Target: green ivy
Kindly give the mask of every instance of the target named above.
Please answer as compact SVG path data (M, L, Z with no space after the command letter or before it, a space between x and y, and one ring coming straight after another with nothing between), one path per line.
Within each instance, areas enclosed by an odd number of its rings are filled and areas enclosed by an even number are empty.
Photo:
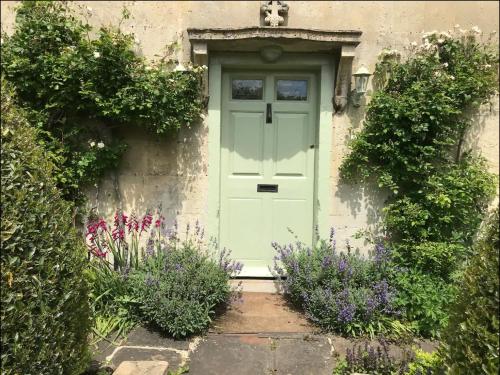
M400 306L410 321L415 322L422 334L435 336L448 320L447 307L456 294L451 284L457 278L462 262L470 255L472 242L487 209L488 203L495 193L495 176L488 172L485 160L464 149L465 139L472 125L472 115L496 93L497 86L498 54L492 46L479 40L480 31L474 28L459 35L451 35L445 32L424 34L423 45L411 45L407 58L402 60L400 55L391 51L383 54L377 66L374 79L377 90L368 106L363 129L352 140L350 153L343 161L340 170L343 182L366 182L375 180L379 187L388 191L383 223L398 266L407 272L396 273L396 283L400 288Z
M15 29L12 36L3 35L1 68L2 76L10 82L16 90L19 104L26 110L30 123L40 129L40 142L48 152L48 157L56 164L55 178L66 199L81 203L83 198L82 187L96 183L106 170L117 167L126 145L114 135L116 127L132 124L142 126L156 134L165 135L197 120L202 109L200 90L202 67L180 71L172 71L173 61L164 58L157 62L149 63L134 52L134 35L121 32L117 27L102 27L93 40L90 36L91 26L81 21L66 2L38 1L25 1L17 8ZM129 18L129 12L123 11L124 18Z

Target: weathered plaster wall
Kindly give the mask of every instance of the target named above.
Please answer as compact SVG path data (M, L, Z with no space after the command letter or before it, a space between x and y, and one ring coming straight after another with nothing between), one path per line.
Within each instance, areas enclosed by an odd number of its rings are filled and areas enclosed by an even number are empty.
M166 215L171 219L177 216L180 221L193 221L199 218L203 223L206 219L208 182L207 171L207 127L201 122L169 139L157 138L132 127L122 132L130 147L119 171L105 179L97 189L92 188L89 194L91 204L97 204L101 213L109 215L121 203L124 209L138 211L161 204ZM450 30L458 23L462 29L476 25L487 34L499 27L499 3L476 1L461 2L433 1L412 2L398 1L390 2L368 1L361 2L339 1L289 1L288 26L331 30L346 29L362 30L361 44L357 47L354 68L363 62L372 72L379 52L384 48L399 49L413 41L420 41L422 31ZM189 1L167 2L117 1L111 2L77 1L72 4L86 12L87 6L93 9L87 20L94 26L119 23L123 5L127 7L132 17L121 24L124 32L134 32L137 38L139 52L152 59L162 55L167 44L179 41L178 59L188 62L191 50L185 33L187 28L256 26L260 24L259 1ZM360 127L365 108L351 108L345 113L332 118L331 203L331 223L337 227L339 240L349 238L354 232L376 222L382 198L368 188L354 188L340 185L338 178L338 167L347 150L347 142L353 130ZM499 164L498 98L495 98L493 105L483 109L477 120L477 125L470 142L488 159L491 170L498 174ZM1 6L2 29L11 33L14 18L13 8L17 3L2 1Z

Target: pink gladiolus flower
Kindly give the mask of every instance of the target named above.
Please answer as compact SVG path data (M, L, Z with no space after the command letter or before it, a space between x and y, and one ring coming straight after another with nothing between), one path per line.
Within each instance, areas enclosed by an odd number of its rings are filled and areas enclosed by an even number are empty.
M164 219L163 215L162 217L161 215L155 222L155 227L159 228L162 223L163 223Z
M133 230L136 232L138 231L139 227L139 223L135 215L133 214L131 214L130 219L127 224L127 226L129 233Z
M141 233L149 228L152 222L152 216L148 211L142 220L141 225Z

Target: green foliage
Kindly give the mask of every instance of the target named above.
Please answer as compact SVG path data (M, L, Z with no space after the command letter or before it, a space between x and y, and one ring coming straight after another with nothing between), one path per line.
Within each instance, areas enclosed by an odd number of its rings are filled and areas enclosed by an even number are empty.
M341 167L342 176L347 180L363 180L374 175L381 187L387 187L395 192L404 193L416 190L445 164L451 161L449 155L450 147L456 145L470 125L464 114L488 100L496 92L498 59L495 50L478 42L472 33L461 38L432 34L425 37L426 44L416 50L403 62L390 60L378 65L376 75L382 70L390 72L386 85L374 95L369 105L363 129L356 137L351 145L351 152L344 161Z
M460 36L453 36L446 33L432 33L424 35L424 44L411 48L409 56L403 61L392 51L383 55L376 69L376 81L378 88L368 107L364 126L351 143L351 152L341 164L341 175L345 182L370 181L375 180L379 187L387 189L389 193L384 213L384 227L397 267L408 268L408 272L395 276L396 282L402 290L399 301L407 316L424 334L436 335L447 321L447 308L454 295L451 283L457 278L462 262L470 255L472 242L486 211L488 203L495 193L495 178L488 170L485 160L464 149L464 140L472 124L471 117L481 104L486 103L497 90L498 52L477 38L475 29Z
M410 243L417 243L421 241L448 242L470 245L475 234L483 218L489 201L495 195L495 177L487 171L487 166L484 159L465 154L459 162L444 166L438 171L432 175L416 190L408 191L403 197L395 197L385 208L385 224L393 239L399 242Z
M90 285L90 303L94 324L92 328L93 334L93 343L103 340L111 340L113 343L119 336L124 336L136 325L139 320L137 312L137 303L132 296L132 291L128 282L126 275L114 271L103 262L97 259L93 259L90 263L89 267L87 271ZM115 338L110 338L112 333Z
M2 79L1 102L1 133L2 137L1 154L1 181L2 185L1 202L1 275L2 283L1 306L1 365L3 374L80 374L86 366L88 358L87 349L90 326L87 281L84 275L86 260L82 242L72 225L72 214L70 205L63 200L54 185L51 175L54 167L40 147L36 143L37 132L28 125L23 113L16 108L10 89Z
M499 288L500 284L498 271L499 267L499 216L497 208L490 218L483 237L476 246L475 251L464 273L457 301L454 305L450 317L450 323L445 332L444 339L446 344L444 350L445 360L451 374L497 374L499 370Z
M395 302L395 306L403 312L406 319L414 329L422 335L427 336L437 336L440 329L446 327L448 320L448 304L456 297L456 288L451 284L442 280L440 277L430 275L414 269L410 269L405 272L397 272L392 284L398 292Z
M436 375L444 373L442 359L438 351L430 353L425 352L420 349L415 349L415 357L412 362L408 366L408 370L404 375L416 375L431 374Z
M134 52L134 35L125 35L119 29L110 27L100 29L95 39L89 37L92 28L78 19L66 2L50 1L24 1L17 10L16 25L13 36L3 35L1 70L4 77L13 84L18 94L18 103L25 108L31 124L41 129L39 142L49 151L48 155L55 165L54 176L65 198L81 203L83 198L82 187L96 182L106 170L117 167L126 145L113 136L113 127L103 125L113 123L114 127L133 123L147 128L157 134L166 134L196 120L202 108L200 97L201 67L185 71L172 71L170 61L163 60L150 65Z

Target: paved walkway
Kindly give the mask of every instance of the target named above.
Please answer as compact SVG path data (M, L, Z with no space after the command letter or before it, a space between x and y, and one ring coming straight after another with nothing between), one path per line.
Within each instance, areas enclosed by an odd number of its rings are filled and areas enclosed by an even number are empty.
M344 357L347 348L351 348L354 342L337 336L317 334L298 312L289 307L280 296L262 293L245 293L243 303L237 304L220 318L215 321L213 327L207 335L183 340L175 340L143 327L136 327L118 347L101 342L99 352L94 357L96 367L105 365L112 371L125 361L145 361L168 362L168 371L175 372L182 368L190 368L186 374L195 375L260 375L309 375L330 375L338 359ZM432 350L432 344L422 343L423 350ZM154 372L144 372L140 374L135 371L125 374L146 375ZM400 351L394 346L391 350L396 353Z

